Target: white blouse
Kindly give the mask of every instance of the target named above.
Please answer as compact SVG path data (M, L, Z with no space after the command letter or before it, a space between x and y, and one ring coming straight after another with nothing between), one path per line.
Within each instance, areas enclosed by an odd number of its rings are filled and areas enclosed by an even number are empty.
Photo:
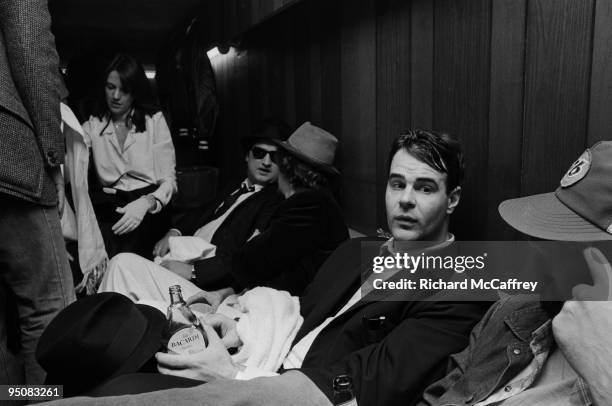
M134 125L128 132L123 148L119 144L113 123L108 123L108 119L101 120L97 117L91 116L88 121L83 124L86 144L92 151L97 175L103 186L112 187L119 190L130 191L138 189L154 184L159 186L152 194L165 206L177 190L175 170L176 161L174 148L169 129L162 113L158 112L152 116L146 116L145 120L146 128L145 132L136 132Z

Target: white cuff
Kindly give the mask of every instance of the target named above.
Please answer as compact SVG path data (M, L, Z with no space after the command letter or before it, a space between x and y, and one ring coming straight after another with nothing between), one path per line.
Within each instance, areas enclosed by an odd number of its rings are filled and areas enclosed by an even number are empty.
M177 236L182 236L182 234L180 230L175 228L172 228L168 231L174 231L179 234L175 235Z

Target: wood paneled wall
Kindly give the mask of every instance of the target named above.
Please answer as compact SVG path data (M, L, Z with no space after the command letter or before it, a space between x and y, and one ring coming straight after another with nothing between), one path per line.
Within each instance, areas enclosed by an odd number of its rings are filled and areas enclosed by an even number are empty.
M586 147L599 140L612 139L612 4L606 0L347 0L331 1L305 0L243 35L241 49L213 59L222 106L220 129L216 142L218 162L225 177L240 170L244 157L236 153L238 141L258 119L277 115L295 126L309 120L336 135L341 141L337 164L343 175L343 206L349 226L368 233L385 224L384 203L387 151L392 139L403 130L418 126L456 133L464 144L468 168L461 205L452 222L453 232L462 239L512 239L518 236L498 218L497 205L504 199L529 194L553 191L567 168Z

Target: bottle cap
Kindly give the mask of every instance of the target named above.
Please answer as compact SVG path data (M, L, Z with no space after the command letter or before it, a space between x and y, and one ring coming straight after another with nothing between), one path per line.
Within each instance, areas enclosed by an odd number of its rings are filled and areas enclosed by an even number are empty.
M334 378L333 385L334 390L340 391L343 390L348 390L352 389L353 383L352 384L352 379L349 375L343 374L339 375L338 375Z

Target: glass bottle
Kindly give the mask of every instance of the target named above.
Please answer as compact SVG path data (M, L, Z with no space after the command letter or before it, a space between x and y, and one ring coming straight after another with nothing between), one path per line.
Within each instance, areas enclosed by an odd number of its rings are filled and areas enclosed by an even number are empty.
M183 299L180 285L174 285L169 287L171 303L167 312L167 322L164 337L167 341L166 347L169 353L184 354L193 354L204 350L208 344L207 336L202 326L200 321L188 307Z
M337 406L357 406L357 401L353 389L353 384L352 379L349 375L344 374L338 375L334 378L333 383L334 394L333 397L333 404Z

